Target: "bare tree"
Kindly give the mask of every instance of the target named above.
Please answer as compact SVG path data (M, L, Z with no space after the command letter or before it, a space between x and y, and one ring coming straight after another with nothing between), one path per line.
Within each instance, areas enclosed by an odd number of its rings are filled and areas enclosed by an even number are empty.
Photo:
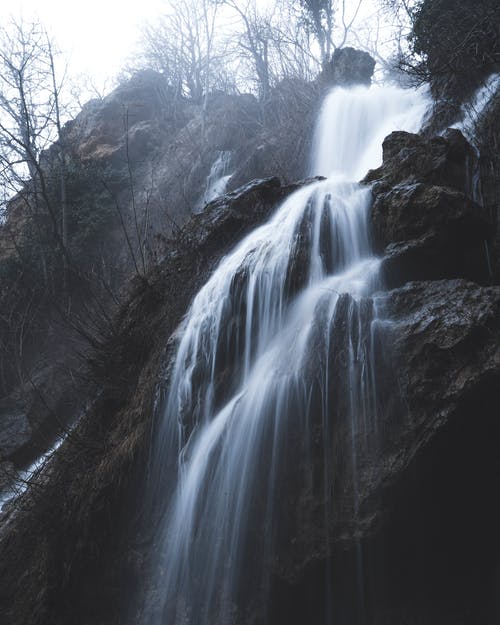
M333 0L300 0L299 3L303 11L304 24L314 35L319 46L321 62L324 63L330 59L333 47L333 36L335 9Z
M344 0L299 0L303 27L313 35L319 47L320 62L323 64L329 61L334 49L343 47L347 43L349 34L352 29L359 15L363 0L357 0L353 2Z
M317 57L312 50L310 32L303 28L295 7L287 0L276 0L268 2L264 6L255 0L222 0L224 4L236 18L228 35L232 40L235 54L241 61L239 81L248 89L250 84L259 95L261 100L266 100L272 88L284 79L298 79L309 80L316 75L320 67Z
M216 49L216 22L219 3L207 0L166 0L164 13L154 24L150 23L143 30L143 56L148 66L162 73L176 96L186 96L195 101L202 102L203 96L210 90L216 73L214 69L219 53Z
M243 29L238 39L238 46L242 55L250 60L254 70L260 98L262 100L267 100L271 84L270 65L271 48L274 37L273 10L265 12L258 9L255 0L247 0L244 6L237 0L225 0L224 4L230 8L237 14Z
M45 235L43 226L47 218L51 226L51 235L64 261L68 262L67 239L67 206L65 180L65 160L62 136L62 125L60 92L61 86L57 78L54 46L43 26L38 22L13 22L0 30L0 180L5 190L6 200L10 201L16 195L31 214L38 238L45 279L47 281L47 261L44 246ZM48 168L42 164L42 155L55 140L60 184L60 195L57 207L48 188Z

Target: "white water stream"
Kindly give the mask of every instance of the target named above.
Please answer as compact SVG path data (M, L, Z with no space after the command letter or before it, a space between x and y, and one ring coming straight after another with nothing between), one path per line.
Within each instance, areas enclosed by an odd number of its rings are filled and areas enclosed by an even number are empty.
M231 160L233 153L227 150L225 151L220 151L218 157L213 163L207 179L204 193L201 199L199 200L197 209L202 210L205 205L225 193L229 181L232 175L229 171Z
M460 129L473 146L475 144L476 124L481 120L481 116L486 112L489 105L500 89L500 73L494 73L487 78L482 86L478 88L471 100L462 106L462 120L451 126Z
M336 89L326 98L315 133L312 173L330 176L327 180L306 186L289 197L266 224L253 231L225 258L195 298L186 318L170 381L170 390L154 444L150 491L158 521L157 552L153 566L153 586L148 625L228 625L236 622L249 595L259 607L266 604L271 570L288 524L294 527L295 520L286 519L287 499L313 479L307 469L315 452L315 429L333 431L339 403L354 433L368 437L376 426L370 332L376 314L370 296L378 286L379 259L372 256L368 220L372 192L355 181L381 162L381 140L393 129L418 130L427 104L423 94L389 87ZM323 479L327 484L332 449L324 448ZM286 488L292 477L298 483L291 492ZM335 513L327 507L325 517Z

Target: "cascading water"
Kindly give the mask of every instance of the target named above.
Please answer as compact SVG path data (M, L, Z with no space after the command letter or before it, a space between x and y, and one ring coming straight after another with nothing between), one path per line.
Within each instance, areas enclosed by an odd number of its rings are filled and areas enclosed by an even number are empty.
M353 445L346 453L355 489L357 440L368 438L376 429L376 397L373 381L372 343L375 312L370 296L377 287L379 262L371 253L368 219L371 191L352 181L380 162L380 140L392 129L418 130L425 108L424 95L392 88L334 90L327 98L317 126L312 173L330 174L329 178L300 189L285 201L270 221L245 238L222 262L195 298L186 318L170 380L170 389L154 446L150 494L159 520L153 588L150 594L148 624L229 625L245 618L247 622L268 623L267 607L272 574L286 566L285 561L308 557L300 554L305 539L311 551L327 550L335 514L332 503L335 480L332 457L337 421L350 429ZM322 530L300 539L303 514L320 517Z
M217 158L214 162L207 178L204 194L198 203L198 208L199 210L203 209L204 205L222 195L226 190L227 186L232 174L228 173L233 153L227 150L225 151L220 151Z
M462 106L462 119L451 127L460 129L473 146L475 145L476 133L476 126L492 101L500 88L500 73L495 73L490 75L486 81L478 88L471 100Z

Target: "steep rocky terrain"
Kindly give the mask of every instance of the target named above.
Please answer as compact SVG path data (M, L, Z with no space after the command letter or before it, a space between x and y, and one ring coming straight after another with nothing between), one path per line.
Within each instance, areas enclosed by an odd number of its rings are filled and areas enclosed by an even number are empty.
M26 623L67 622L77 618L79 622L120 622L130 584L137 585L145 554L135 532L141 525L141 497L157 386L162 380L164 363L168 361L169 337L173 335L193 295L207 278L217 261L238 238L268 216L277 203L298 186L282 186L277 178L271 178L248 186L213 203L203 214L193 218L170 246L162 263L149 277L149 282L139 282L118 317L116 335L103 345L92 366L102 385L92 407L59 450L47 471L27 493L3 515L0 605L8 623ZM16 592L22 586L25 593Z
M378 329L377 370L379 437L371 442L352 440L340 406L335 416L336 428L327 444L331 446L336 515L326 544L317 541L323 492L283 493L283 506L291 527L274 565L270 622L296 625L332 617L357 625L494 624L499 620L499 541L500 509L495 495L500 467L496 448L500 434L497 405L500 382L500 293L498 269L498 170L495 149L498 134L497 99L485 119L480 165L485 201L479 203L471 182L477 170L476 153L457 129L438 136L393 132L384 142L384 163L364 179L373 189L372 223L375 248L382 257L386 288L374 300L384 320ZM78 397L72 412L87 407L86 413L31 488L2 514L0 538L0 617L11 625L56 623L123 624L137 606L136 595L153 540L142 522L142 494L155 409L168 385L168 365L178 327L193 296L221 258L243 235L269 216L278 203L302 183L287 183L300 175L311 125L302 124L299 136L280 137L305 108L312 123L322 86L301 87L290 118L281 108L279 92L264 112L250 96L213 95L204 121L201 108L188 104L179 111L169 109L157 75L138 77L100 103L90 104L66 131L76 140L76 156L117 172L115 199L133 222L129 164L134 162L134 187L144 203L152 169L156 180L151 201L151 233L164 235L176 222L175 235L156 249L159 262L135 278L116 314L112 333L102 335L86 359L93 383ZM218 150L235 150L237 164L230 189L258 175L286 172L287 184L273 177L251 183L215 201L181 227L197 199ZM29 435L31 420L10 396L4 411L3 458L9 461ZM354 447L363 451L354 497L352 469L340 450ZM347 324L348 295L336 313L335 324ZM334 591L331 606L324 599L324 581L328 571ZM120 228L117 224L110 249L120 247ZM275 115L282 121L275 131L264 124ZM317 446L324 445L325 433L317 426ZM301 256L297 255L295 277L300 282ZM342 350L334 366L342 371ZM358 313L361 319L368 312L361 304Z
M114 333L110 320L125 297L129 278L144 279L148 270L164 257L170 239L199 208L209 171L221 152L229 153L231 179L226 186L233 190L256 178L278 175L286 183L307 175L307 157L314 118L329 80L307 85L298 81L277 86L264 106L252 95L209 94L206 106L173 98L162 75L145 70L133 76L104 98L87 103L78 116L64 127L64 142L67 147L67 189L70 214L69 250L73 262L65 286L55 270L51 285L45 285L31 237L31 213L21 194L9 205L6 222L0 228L0 275L4 278L0 301L4 313L0 320L0 489L11 482L16 470L30 464L53 444L57 437L79 417L95 390L85 359L89 347ZM51 176L54 148L42 156L49 188L55 195L59 182ZM56 256L52 262L56 268L60 260Z

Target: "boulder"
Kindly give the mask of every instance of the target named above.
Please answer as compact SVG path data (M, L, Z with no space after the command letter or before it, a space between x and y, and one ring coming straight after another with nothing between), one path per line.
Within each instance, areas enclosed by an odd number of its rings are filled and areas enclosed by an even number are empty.
M470 200L461 192L445 187L417 183L399 185L386 192L376 196L372 207L371 216L375 250L384 253L383 272L387 287L392 288L412 280L436 279L465 277L479 281L488 280L488 266L485 244L491 230L491 223L483 208Z
M381 252L388 244L411 240L431 234L442 235L446 234L449 239L454 238L462 245L473 244L478 240L483 240L487 236L491 224L481 207L470 200L462 193L447 187L417 183L397 185L387 192L376 195L371 213L375 250Z
M370 86L376 62L369 53L355 49L351 47L343 47L335 50L330 61L324 64L323 70L320 78L326 83L333 86L349 86L358 84Z
M382 270L386 285L392 289L409 281L463 277L483 283L490 281L488 242L492 235L492 222L487 210L474 201L473 174L476 156L473 150L458 129L449 129L444 135L427 140L419 135L400 131L391 133L383 142L383 163L381 167L368 173L363 182L371 183L374 199L371 211L371 218L375 251L384 255Z
M403 131L394 131L383 140L383 165L377 169L369 171L364 180L365 183L377 182L377 186L389 186L399 184L404 181L410 183L420 182L429 184L452 187L470 195L472 194L472 180L475 162L475 152L459 130L455 129L449 129L441 136L437 136L427 139L418 134L414 134Z
M275 565L271 611L278 616L287 614L286 623L303 623L304 597L309 597L309 610L321 613L322 580L328 579L338 593L331 608L334 615L356 614L361 599L373 623L427 623L452 625L467 607L481 605L491 594L491 589L477 579L477 570L491 571L487 556L492 553L500 512L494 493L500 464L496 450L500 426L498 421L497 390L500 383L500 287L482 287L463 280L411 283L402 288L378 295L375 302L379 317L375 327L378 338L375 347L376 426L356 432L346 421L342 405L331 403L331 417L335 432L324 467L322 444L306 464L287 466L287 476L299 471L311 476L301 492L282 493L282 504L288 519L299 519L292 534L285 537ZM341 331L353 309L349 296L342 296L335 322ZM437 619L436 587L447 602ZM324 505L334 510L331 527L325 526ZM359 309L360 319L370 320L370 312L362 303ZM313 481L323 474L332 482L331 490L320 481ZM357 587L354 581L363 567L363 586ZM323 440L322 430L312 429L312 436ZM411 604L419 596L419 606ZM402 554L409 565L403 566ZM352 464L356 473L347 470Z

